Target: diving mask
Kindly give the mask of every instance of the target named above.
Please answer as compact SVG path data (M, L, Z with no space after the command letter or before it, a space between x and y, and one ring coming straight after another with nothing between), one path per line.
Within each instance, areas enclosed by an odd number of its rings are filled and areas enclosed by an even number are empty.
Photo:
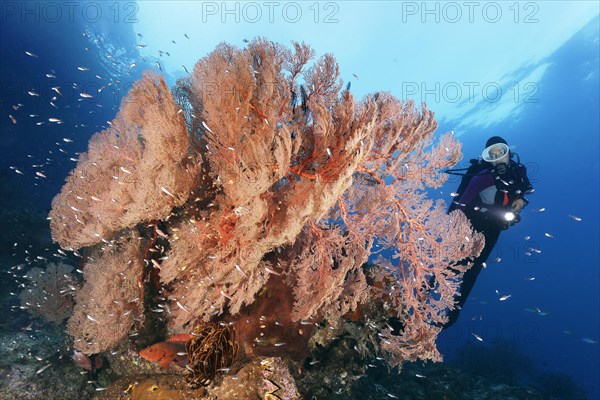
M494 164L503 163L507 163L509 158L509 148L506 144L502 143L497 143L488 147L483 151L482 156L483 160Z

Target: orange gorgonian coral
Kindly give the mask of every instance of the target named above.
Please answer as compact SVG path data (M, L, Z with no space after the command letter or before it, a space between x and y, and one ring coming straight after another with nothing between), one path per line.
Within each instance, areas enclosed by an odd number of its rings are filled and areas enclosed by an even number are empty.
M452 166L460 159L460 147L451 134L441 135L436 146L432 142L436 124L432 111L401 100L386 92L372 93L358 102L349 90L344 90L334 57L328 54L313 62L314 52L304 43L293 43L292 49L258 38L242 49L224 43L198 62L189 76L178 81L172 96L161 77L146 75L134 88L111 127L92 138L89 152L83 155L60 195L54 199L51 220L53 237L64 247L78 248L112 238L118 231L149 220L160 220L162 246L156 246L151 266L158 268L163 291L168 300L168 324L173 331L185 330L198 320L213 320L226 311L233 315L255 301L256 296L272 274L281 275L295 302L290 316L294 321L338 318L363 303L388 296L395 308L391 315L403 319L405 330L384 346L391 364L414 358L439 358L434 342L464 270L455 263L481 251L481 236L473 233L467 220L458 214L445 215L443 202L433 202L425 197L425 188L441 186L445 179L442 169ZM393 259L381 261L375 277L381 284L376 288L369 285L362 267L373 254L390 251ZM102 284L87 281L88 287Z

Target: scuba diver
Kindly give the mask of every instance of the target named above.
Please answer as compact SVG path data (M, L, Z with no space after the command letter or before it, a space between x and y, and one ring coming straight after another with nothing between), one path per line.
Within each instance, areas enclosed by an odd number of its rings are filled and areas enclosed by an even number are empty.
M488 139L481 158L471 160L471 167L462 169L446 170L447 174L462 175L462 180L447 213L457 209L465 213L475 230L484 234L485 240L485 245L480 255L473 260L466 259L458 263L462 265L473 263L472 267L465 272L460 288L460 294L455 298L456 306L449 314L449 321L444 325L444 329L454 324L458 318L459 313L475 283L476 279L499 238L500 233L521 220L519 213L529 202L524 195L533 193L534 189L528 179L525 166L521 164L518 155L510 151L506 141L497 135ZM517 160L512 160L515 155Z

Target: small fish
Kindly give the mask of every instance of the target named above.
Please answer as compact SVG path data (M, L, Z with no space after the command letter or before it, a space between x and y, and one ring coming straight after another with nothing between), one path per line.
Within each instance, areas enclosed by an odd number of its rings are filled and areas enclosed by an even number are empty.
M458 197L459 195L459 193L455 192L450 193L450 196L453 197Z
M186 33L184 33L184 36L188 39L190 39Z
M28 91L28 94L32 96L36 96L39 97L39 94L33 91Z
M81 71L88 71L89 69L90 68L78 66L77 69Z
M326 148L326 151L329 157L333 156L332 155L331 150L328 148Z
M159 62L156 62L156 64L159 70L162 71L162 70L161 66Z
M582 218L572 215L569 215L570 218L578 222L582 221Z
M483 342L483 339L478 335L474 333L471 334L479 341Z
M287 343L285 342L277 342L279 343L275 343L274 346L276 347L280 347L285 345Z
M157 227L155 227L155 230L158 235L164 238L168 238L168 235L164 233L164 232Z
M86 314L87 319L88 319L93 322L98 323L99 323L98 320L97 320L91 316Z
M47 75L46 73L46 77L50 78L54 78L53 79L57 77L53 74L48 73Z
M534 313L538 313L542 311L540 309L536 307L537 308L525 308L524 310L528 312Z
M359 79L356 73L355 75L353 72L352 76L353 74L353 78L354 76L356 80L357 79L358 80Z
M529 239L530 241L531 237L532 236L528 235L524 237L524 240L528 241Z
M128 170L123 167L119 167L121 168L119 169L125 173L130 174L132 174L132 172Z
M504 295L499 298L499 301L504 301L510 298L511 297L513 296L509 294L508 295Z
M27 51L25 51L25 54L31 57L33 57L37 58L39 57L35 54L31 52Z
M138 43L137 48L144 48L148 46L144 44L143 44L139 44Z
M276 275L280 276L281 274L267 267L265 267L265 271L270 274Z
M592 344L596 344L599 342L590 338L585 337L581 339L584 343Z
M235 267L237 271L241 273L244 277L247 277L247 275L242 269L239 265L236 264Z
M53 364L49 363L38 370L37 369L36 374L40 374L41 373L51 366Z
M14 124L18 123L17 122L16 118L11 115L9 115L9 119L10 118L12 123Z
M230 300L233 301L233 298L226 293L222 290L220 290L220 294Z
M202 124L205 129L210 132L213 133L213 132L207 125L203 120L202 123Z
M189 311L178 301L177 300L176 304L178 307L187 313L189 313Z
M167 188L161 187L161 191L162 191L166 194L173 198L175 198L175 196L166 189Z
M185 66L186 65L182 65L182 69L183 68L185 72L189 74L189 72Z
M542 208L535 209L532 211L543 212L546 210L543 206Z
M38 177L46 178L47 180L47 176L42 173L43 172L36 171L35 175L40 176Z
M59 91L60 87L61 86L56 86L58 87L52 87L51 89L57 93L58 94L62 96L63 96L60 90ZM53 100L55 100L54 98Z
M94 96L90 94L86 93L80 93L80 95L79 93L80 97L85 98L93 98Z

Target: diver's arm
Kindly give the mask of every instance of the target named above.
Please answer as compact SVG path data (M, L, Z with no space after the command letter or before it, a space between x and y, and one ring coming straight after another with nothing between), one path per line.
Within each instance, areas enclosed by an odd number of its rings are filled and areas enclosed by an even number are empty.
M516 169L517 175L520 181L519 189L521 190L523 194L531 194L535 191L527 175L527 171L526 167L522 164L517 164ZM528 200L523 197L527 204Z
M463 211L465 211L466 206L472 202L479 193L488 187L494 185L494 180L492 175L488 173L489 174L482 174L474 176L469 183L463 194L460 198L456 208L460 209Z

